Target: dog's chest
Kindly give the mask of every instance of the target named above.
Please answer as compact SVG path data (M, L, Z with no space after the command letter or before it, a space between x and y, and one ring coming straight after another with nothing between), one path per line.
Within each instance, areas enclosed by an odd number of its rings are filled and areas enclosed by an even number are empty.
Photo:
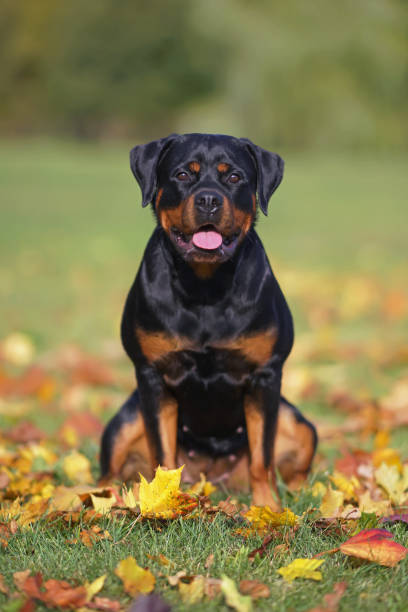
M170 335L164 332L148 332L139 328L135 330L142 351L149 362L154 363L170 387L176 387L188 381L195 381L203 386L227 384L239 385L244 384L253 371L265 365L272 356L277 337L277 332L275 328L271 327L266 330L244 334L232 338L220 339L209 339L204 342L181 336Z

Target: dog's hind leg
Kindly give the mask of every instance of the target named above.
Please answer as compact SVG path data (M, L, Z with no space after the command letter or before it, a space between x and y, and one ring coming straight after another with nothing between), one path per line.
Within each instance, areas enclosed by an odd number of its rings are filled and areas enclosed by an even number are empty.
M152 470L144 423L140 410L139 401L139 394L136 389L121 407L119 411L111 420L106 427L102 436L100 461L101 473L101 483L105 483L112 479L117 478L122 480L139 479L139 471L147 478L152 478Z
M312 460L314 456L317 443L317 435L316 430L312 423L307 420L295 406L288 402L285 398L281 397L279 408L275 446L275 464L282 478L289 488L294 489L301 485L306 478L310 468Z

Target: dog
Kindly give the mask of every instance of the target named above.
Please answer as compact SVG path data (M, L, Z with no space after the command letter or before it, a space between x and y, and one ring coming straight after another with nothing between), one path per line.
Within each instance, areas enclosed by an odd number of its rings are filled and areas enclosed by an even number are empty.
M101 471L103 480L135 478L139 472L151 477L158 464L172 470L183 463L185 480L194 481L202 471L211 479L233 489L251 489L254 503L279 511L280 502L276 481L276 467L289 487L294 488L306 478L315 452L317 437L315 428L294 406L281 396L282 367L293 345L293 325L290 311L254 227L259 207L266 216L269 199L282 180L284 163L280 156L263 149L246 139L214 134L173 135L136 147L130 153L131 168L142 192L142 206L151 205L158 224L147 245L138 273L127 297L121 327L122 343L135 368L137 388L105 428L101 446Z

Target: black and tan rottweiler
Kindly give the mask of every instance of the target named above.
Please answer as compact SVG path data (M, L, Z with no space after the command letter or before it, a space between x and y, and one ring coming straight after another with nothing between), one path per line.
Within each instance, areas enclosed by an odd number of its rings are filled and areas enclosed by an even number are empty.
M291 314L254 227L258 205L265 215L269 199L282 180L284 162L280 157L257 146L248 140L221 135L189 134L170 136L133 149L130 154L131 168L141 188L143 206L152 205L157 222L125 305L121 331L123 345L135 368L138 387L107 426L102 438L101 467L103 479L136 477L139 471L149 478L158 465L170 468L185 464L185 480L197 480L201 471L214 481L223 480L228 488L251 486L254 504L279 508L275 467L289 486L296 486L307 475L315 450L317 438L315 428L296 408L281 396L282 367L293 345L293 327Z

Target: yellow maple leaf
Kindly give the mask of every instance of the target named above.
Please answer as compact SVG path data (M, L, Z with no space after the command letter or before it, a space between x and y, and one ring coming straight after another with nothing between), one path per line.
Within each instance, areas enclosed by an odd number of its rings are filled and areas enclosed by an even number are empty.
M344 501L344 492L332 489L330 484L326 493L323 498L319 509L320 513L323 518L329 518L336 517L339 513Z
M365 491L359 498L359 508L361 512L370 513L374 513L378 516L384 516L388 514L391 509L391 505L389 500L384 500L376 501L371 498L369 491Z
M43 499L36 502L29 502L25 504L22 504L20 498L15 499L11 505L3 506L0 513L0 518L11 519L15 519L17 524L24 529L44 515L48 508L48 499Z
M149 484L142 475L140 475L139 500L141 514L146 517L169 518L173 518L182 512L182 493L180 490L181 473L184 466L173 470L167 470L163 469L159 466L156 471L155 477Z
M334 471L333 475L330 476L330 479L337 489L344 493L344 500L351 500L356 499L356 489L359 489L360 484L357 478L353 475L350 479L346 476L340 472Z
M374 441L374 448L377 450L383 449L388 447L390 440L390 434L389 430L379 430L375 436Z
M63 458L63 469L65 473L72 482L81 483L90 483L94 481L91 473L89 460L82 454L76 451L73 451Z
M187 491L189 494L209 496L212 493L216 491L216 488L211 482L207 481L204 473L200 473L200 481L196 483Z
M321 580L322 576L321 572L317 570L325 560L297 558L288 565L280 568L276 571L287 581L290 582L297 578L303 578L317 580Z
M257 530L266 530L274 527L283 526L293 526L298 522L298 518L289 508L285 508L281 513L274 512L267 506L251 506L249 510L243 515Z
M115 574L122 580L125 591L131 595L134 596L140 593L144 594L149 593L153 590L155 583L155 576L148 570L144 569L137 565L136 560L130 556L129 557L119 562L119 563L115 570Z
M390 466L383 462L379 468L374 473L376 482L384 489L392 503L398 506L403 504L408 495L405 491L408 487L408 466L404 466L402 477L400 475L398 468L394 465Z
M121 496L126 507L132 509L136 507L137 503L135 493L135 487L127 489L128 488L124 485L122 489L122 491ZM138 483L137 484L139 487Z

